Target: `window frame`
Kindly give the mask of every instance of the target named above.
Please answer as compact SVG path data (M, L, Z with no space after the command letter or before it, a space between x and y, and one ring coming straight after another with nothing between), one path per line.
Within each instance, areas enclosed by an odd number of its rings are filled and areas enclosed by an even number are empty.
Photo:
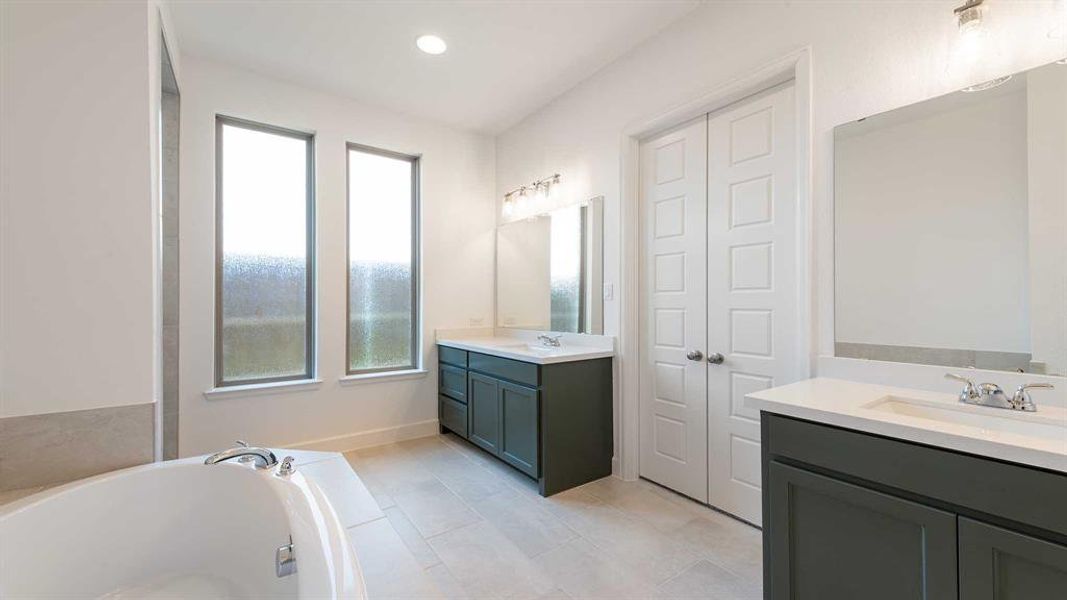
M257 385L293 381L314 380L317 362L316 349L317 338L316 313L316 283L315 162L314 158L315 134L220 114L215 114L215 289L214 382L216 388ZM306 271L305 324L305 368L303 373L292 375L228 381L224 379L223 348L223 265L224 260L223 227L223 129L225 125L266 133L284 136L304 141L306 146L306 248L305 267Z
M422 368L421 335L421 252L420 210L421 202L421 154L408 154L352 142L346 142L344 159L346 175L345 182L345 293L345 363L344 367L346 376L367 375L418 370ZM351 309L351 247L352 241L351 230L351 173L349 156L352 151L365 153L409 162L411 166L411 314L412 323L410 362L406 365L352 370L351 355L352 347L350 341Z

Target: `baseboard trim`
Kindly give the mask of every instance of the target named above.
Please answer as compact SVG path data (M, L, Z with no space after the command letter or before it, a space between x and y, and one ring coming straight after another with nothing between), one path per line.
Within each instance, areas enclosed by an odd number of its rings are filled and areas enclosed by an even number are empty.
M348 434L288 445L286 447L297 449L332 452L345 452L403 441L436 435L439 431L437 419L433 419L414 423Z

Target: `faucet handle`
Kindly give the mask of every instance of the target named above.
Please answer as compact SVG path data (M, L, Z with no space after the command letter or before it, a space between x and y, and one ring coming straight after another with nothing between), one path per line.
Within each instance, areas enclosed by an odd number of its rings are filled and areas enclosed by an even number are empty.
M1055 385L1048 383L1031 383L1021 385L1017 388L1011 400L1012 408L1028 412L1036 412L1036 407L1028 391L1030 389L1055 389Z
M297 470L293 464L295 460L293 456L286 456L282 461L278 468L277 473L280 476L287 477Z
M972 402L981 396L977 387L971 379L954 373L948 372L943 376L947 379L955 380L966 384L964 389L960 392L959 397L960 401L967 403Z
M242 440L235 440L235 442L236 446L245 448L250 447L248 443Z

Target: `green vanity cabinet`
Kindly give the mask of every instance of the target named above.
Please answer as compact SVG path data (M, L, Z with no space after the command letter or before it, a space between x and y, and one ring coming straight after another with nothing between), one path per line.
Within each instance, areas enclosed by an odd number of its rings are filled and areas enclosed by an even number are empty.
M763 412L762 417L764 557L764 596L771 600L898 600L1067 600L1067 474Z
M537 481L541 495L547 496L610 475L613 450L611 357L540 365L441 345L439 349L439 413L441 432L450 431ZM459 383L461 373L466 385Z

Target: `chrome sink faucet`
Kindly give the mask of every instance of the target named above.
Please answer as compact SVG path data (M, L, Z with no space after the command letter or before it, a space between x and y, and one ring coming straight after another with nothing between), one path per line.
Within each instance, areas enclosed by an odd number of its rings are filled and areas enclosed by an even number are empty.
M254 461L256 469L266 469L274 467L278 464L278 460L272 451L266 448L252 447L245 445L239 445L235 447L210 455L205 459L204 464L210 465L237 458L246 457L250 457Z
M1035 412L1037 408L1028 391L1032 389L1054 389L1054 385L1047 383L1032 383L1019 386L1010 398L1001 387L993 383L984 383L976 385L973 381L963 376L952 373L946 373L944 377L965 383L964 389L960 392L959 397L960 402L974 405L1030 412Z
M543 346L556 347L561 347L560 339L562 336L562 334L552 336L545 334L541 334L536 337L540 340Z

